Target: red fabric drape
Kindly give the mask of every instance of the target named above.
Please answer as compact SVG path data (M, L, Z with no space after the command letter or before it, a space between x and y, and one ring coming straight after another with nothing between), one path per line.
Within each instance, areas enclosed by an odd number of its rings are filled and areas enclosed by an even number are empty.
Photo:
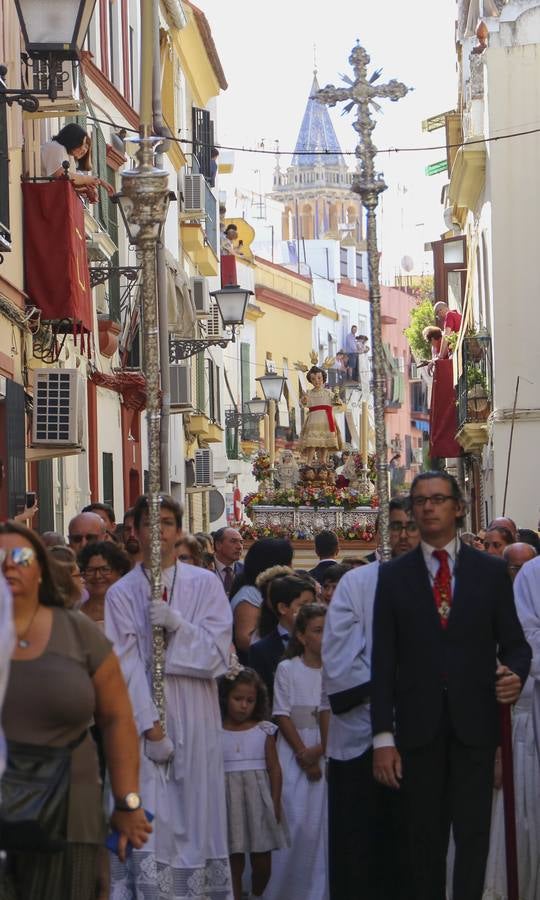
M462 448L455 438L458 429L456 399L456 395L453 380L453 364L451 359L439 359L435 361L430 414L430 456L435 457L457 457L461 455Z
M236 265L236 257L231 254L221 256L221 286L225 287L229 285L237 285L238 283Z
M75 336L80 335L83 348L85 335L92 332L92 305L84 222L84 207L69 180L62 178L48 182L24 182L22 186L24 205L24 230L26 289L33 304L41 310L43 321L69 320L65 324ZM65 331L65 327L57 329Z

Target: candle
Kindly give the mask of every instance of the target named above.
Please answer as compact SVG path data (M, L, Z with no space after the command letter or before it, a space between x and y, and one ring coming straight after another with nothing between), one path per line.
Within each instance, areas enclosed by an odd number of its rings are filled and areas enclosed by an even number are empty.
M360 451L363 463L366 467L368 463L369 436L369 428L368 405L366 401L363 401L361 407L361 440Z

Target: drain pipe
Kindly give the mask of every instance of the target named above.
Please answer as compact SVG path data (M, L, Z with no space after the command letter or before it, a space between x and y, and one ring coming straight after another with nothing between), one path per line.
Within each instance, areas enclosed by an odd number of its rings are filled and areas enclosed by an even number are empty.
M163 236L157 246L156 259L158 316L159 326L159 343L161 398L160 445L161 490L165 493L170 493L170 408L171 396L170 391L169 346L166 255ZM153 60L152 83L152 108L154 133L166 137L168 131L163 120L161 96L161 65L160 42L159 0L153 0ZM163 159L168 143L165 141L158 145L155 164L158 169L164 169Z

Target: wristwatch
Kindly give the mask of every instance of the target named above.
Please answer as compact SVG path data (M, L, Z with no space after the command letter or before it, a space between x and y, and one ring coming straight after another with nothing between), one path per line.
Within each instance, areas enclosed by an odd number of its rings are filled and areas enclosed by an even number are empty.
M141 798L139 794L135 792L130 792L122 798L115 800L115 810L120 811L125 811L130 812L135 811L141 808L142 804Z

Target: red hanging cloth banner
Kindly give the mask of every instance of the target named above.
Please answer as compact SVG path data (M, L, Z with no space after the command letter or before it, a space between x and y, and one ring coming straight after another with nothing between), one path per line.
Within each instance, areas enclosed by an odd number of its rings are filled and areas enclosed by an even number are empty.
M457 457L462 455L462 446L454 439L458 429L456 398L453 377L453 364L451 359L436 359L434 367L430 414L430 457Z
M84 335L92 332L92 304L84 221L84 208L76 192L68 179L61 178L48 182L24 182L22 186L24 205L24 231L26 290L33 304L41 310L43 321L58 323L54 329L60 333L68 331L80 336L84 348Z

